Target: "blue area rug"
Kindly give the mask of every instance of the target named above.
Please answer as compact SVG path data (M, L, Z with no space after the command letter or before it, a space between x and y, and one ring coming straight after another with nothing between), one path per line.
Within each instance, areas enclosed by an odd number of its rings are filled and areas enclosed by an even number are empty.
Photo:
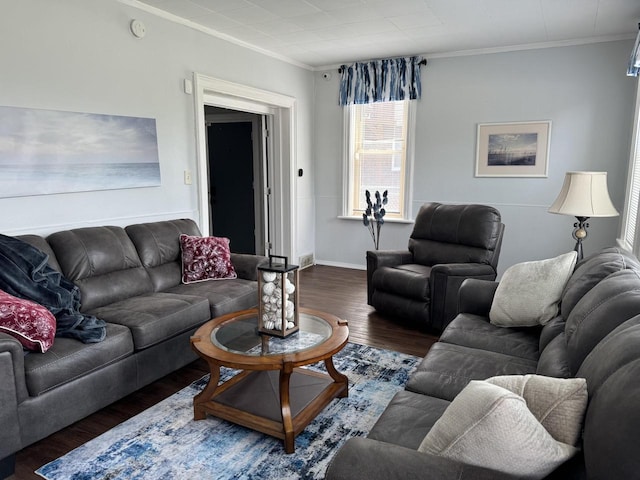
M295 454L285 454L282 441L208 415L205 420L193 421L192 398L205 387L208 377L206 376L163 401L58 459L38 469L36 473L49 480L131 479L310 479L323 478L328 464L341 445L350 437L366 435L396 392L403 388L410 374L420 361L418 357L356 344L349 344L333 359L337 369L349 377L349 397L333 400L313 422L295 439ZM229 378L236 372L223 368L221 382ZM322 371L324 363L309 367Z

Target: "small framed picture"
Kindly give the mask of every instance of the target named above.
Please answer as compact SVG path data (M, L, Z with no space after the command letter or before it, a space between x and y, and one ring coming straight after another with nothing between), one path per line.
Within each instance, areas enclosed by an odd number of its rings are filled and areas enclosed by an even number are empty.
M548 177L548 158L550 142L551 121L533 121L530 122L490 123L478 124L475 177Z

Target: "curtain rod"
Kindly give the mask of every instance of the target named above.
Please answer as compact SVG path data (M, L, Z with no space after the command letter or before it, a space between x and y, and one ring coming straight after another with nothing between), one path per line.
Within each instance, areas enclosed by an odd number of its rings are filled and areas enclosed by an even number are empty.
M418 64L421 66L426 65L427 65L427 59L422 59ZM339 66L338 72L341 73L342 73L343 70L345 65L344 65L340 67ZM640 23L639 26L640 28Z

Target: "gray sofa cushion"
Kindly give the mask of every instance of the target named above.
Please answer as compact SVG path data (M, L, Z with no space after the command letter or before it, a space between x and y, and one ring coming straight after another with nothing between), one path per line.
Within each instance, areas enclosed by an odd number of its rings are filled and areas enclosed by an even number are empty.
M543 352L547 345L555 338L560 334L564 332L565 328L565 323L564 319L560 315L543 326L540 333L539 342L539 352Z
M209 304L206 298L194 296L158 292L129 298L109 305L92 310L90 313L108 322L125 326L130 329L136 350L141 350L159 343L202 324L209 319Z
M506 375L516 375L536 372L536 361L494 352L450 344L442 342L438 342L432 346L427 355L410 378L406 386L407 390L451 401L472 380L483 380L493 376Z
M561 333L552 340L545 348L542 352L538 361L536 372L537 374L562 378L568 378L572 376L572 370L570 366L568 350L564 333Z
M638 433L640 429L640 409L637 402L640 397L640 359L636 358L612 373L594 395L589 394L591 398L585 421L583 439L584 456L588 478L599 479L628 479L637 478L640 471L640 455L638 455ZM630 348L639 353L637 338L632 343L627 344L625 350Z
M561 315L566 321L577 302L599 282L613 273L630 268L633 269L640 269L640 266L636 260L623 250L616 248L607 248L582 260L577 264L573 274L569 279L562 295L561 306Z
M131 225L124 228L135 246L143 266L146 268L153 283L155 291L164 291L181 283L181 249L179 240L180 234L199 236L200 232L195 222L189 219L178 219L174 220Z
M511 355L531 360L537 360L539 355L538 349L541 327L506 328L494 325L489 322L487 317L465 313L461 313L450 323L440 337L439 341L473 348Z
M214 318L232 312L255 307L258 303L258 287L257 282L238 278L224 280L187 284L189 285L181 284L169 289L166 293L172 293L182 295L194 295L208 299L210 306L210 318Z
M82 296L82 311L86 312L95 308L152 291L153 286L147 273L142 266L135 248L123 229L119 227L107 226L76 229L54 233L47 238L66 277L79 286Z
M27 234L15 237L37 248L48 255L48 263L51 267L60 272L62 271L61 267L58 262L54 252L51 247L44 238L38 235Z
M396 394L377 421L367 436L368 438L386 442L417 450L426 435L434 424L441 416L449 405L449 401L403 390Z
M640 274L634 270L623 270L610 275L595 286L577 303L566 322L565 332L569 355L570 365L573 373L577 372L582 362L592 349L608 334L623 322L635 316L640 314Z
M133 354L133 341L129 329L120 325L107 324L107 334L104 340L98 343L86 344L70 338L56 338L54 345L45 354L30 354L25 356L24 361L27 388L31 396L37 396L76 379L82 377Z
M640 315L621 324L608 335L591 351L582 364L576 375L587 379L590 393L596 393L612 374L624 365L640 358L640 322Z

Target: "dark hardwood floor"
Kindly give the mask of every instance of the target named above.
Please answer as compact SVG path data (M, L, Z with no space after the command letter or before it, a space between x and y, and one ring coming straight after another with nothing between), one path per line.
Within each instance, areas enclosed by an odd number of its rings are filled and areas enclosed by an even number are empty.
M432 344L437 340L437 336L415 325L407 325L398 320L381 315L366 303L366 271L315 265L300 272L300 301L302 306L326 311L349 321L350 341L419 356L424 356ZM59 457L157 403L208 373L205 361L198 360L185 367L155 382L72 425L18 452L16 456L16 473L8 479L14 480L41 479L33 473L39 467Z

